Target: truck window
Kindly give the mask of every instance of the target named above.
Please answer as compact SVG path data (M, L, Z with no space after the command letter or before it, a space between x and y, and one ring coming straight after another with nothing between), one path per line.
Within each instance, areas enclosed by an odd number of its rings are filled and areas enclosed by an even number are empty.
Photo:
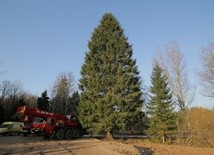
M0 124L0 128L9 128L10 125L8 124L2 124L1 126Z
M71 116L70 120L74 122L77 122L77 118L75 116Z
M15 125L13 124L12 124L8 127L11 128Z
M54 125L54 119L53 118L49 118L48 120L47 118L47 125Z

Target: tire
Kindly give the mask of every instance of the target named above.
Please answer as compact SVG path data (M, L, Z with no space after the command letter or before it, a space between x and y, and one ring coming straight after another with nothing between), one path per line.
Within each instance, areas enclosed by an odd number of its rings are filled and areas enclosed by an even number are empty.
M65 139L71 139L73 135L72 132L72 130L68 129L65 134Z
M79 129L77 132L77 138L79 138L83 136L83 130Z
M56 133L56 137L59 141L60 140L64 139L65 133L63 129L61 128L62 129L58 129L58 131Z
M7 133L3 133L4 136L7 136L9 134Z
M77 138L78 136L78 129L73 129L72 132L72 138Z

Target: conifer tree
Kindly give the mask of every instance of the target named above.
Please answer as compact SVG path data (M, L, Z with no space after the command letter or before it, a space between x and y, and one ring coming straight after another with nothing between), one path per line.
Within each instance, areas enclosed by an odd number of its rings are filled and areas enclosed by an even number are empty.
M69 99L68 109L68 113L72 114L76 114L77 113L77 109L79 105L80 100L80 96L78 91L75 91Z
M153 70L151 78L151 82L152 86L150 88L150 92L151 94L149 103L146 105L147 111L147 113L149 117L149 121L148 126L149 126L148 131L149 134L158 138L162 138L162 141L165 142L166 135L174 133L176 128L176 124L175 122L176 120L174 110L174 104L172 101L172 95L169 88L168 87L167 79L165 75L164 76L162 70L159 65L155 64L153 67Z
M38 97L37 102L37 107L41 110L48 111L49 105L49 97L47 95L47 90L45 90L41 95L41 97Z
M80 100L79 115L81 121L84 127L87 127L91 133L97 133L103 131L107 133L107 137L111 138L113 129L125 129L127 125L132 123L141 110L143 101L141 99L141 91L140 89L141 83L138 70L136 65L136 61L132 57L133 52L131 45L129 45L127 37L124 35L124 31L115 17L110 13L106 13L102 18L99 25L94 31L88 45L89 50L85 56L85 61L81 69L81 76L79 85L82 92Z

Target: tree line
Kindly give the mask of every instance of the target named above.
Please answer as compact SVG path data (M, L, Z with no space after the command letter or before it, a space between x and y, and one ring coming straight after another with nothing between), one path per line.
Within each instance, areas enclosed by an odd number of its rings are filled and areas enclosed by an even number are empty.
M28 93L23 90L22 85L20 82L16 81L12 82L13 81L4 80L0 85L0 123L3 123L5 121L15 120L18 121L18 118L14 115L16 112L18 107L20 106L24 106L25 105L34 108L39 108L40 110L63 114L67 115L69 114L76 113L80 98L79 92L73 88L74 79L71 73L72 72L62 72L57 75L56 80L53 85L50 91L51 97L48 96L48 91L46 90L45 89L42 93L40 97Z
M144 85L139 73L136 61L133 57L133 51L132 46L128 42L128 37L125 36L124 31L119 22L112 13L105 13L101 19L99 24L94 30L88 44L88 50L85 54L85 59L80 71L81 77L79 80L79 92L74 90L74 79L71 72L65 73L60 73L57 77L51 91L51 97L47 97L47 91L44 91L40 97L34 99L34 103L29 97L28 100L21 95L16 94L18 100L12 102L8 99L12 97L11 94L6 97L3 92L5 86L1 85L1 104L0 111L6 110L5 105L13 104L14 107L26 104L40 108L40 109L64 114L77 113L80 121L90 134L105 132L108 138L112 138L115 131L139 131L150 136L150 138L164 142L175 139L178 142L188 143L192 145L196 144L202 140L206 145L213 146L214 135L208 131L213 131L214 127L209 119L213 116L214 111L209 109L201 108L191 108L189 107L194 100L195 94L195 87L188 78L187 61L186 61L179 45L177 42L168 43L163 51L159 49L153 59L153 66L151 76L151 85L146 93L144 90ZM203 86L205 95L210 97L214 97L214 44L212 43L202 49L201 61L203 70L196 72ZM196 113L200 111L205 118L206 116L206 122L202 125L207 126L206 135L201 136L201 132L204 131L196 120ZM205 119L198 119L198 121L204 121ZM179 135L180 139L174 135Z

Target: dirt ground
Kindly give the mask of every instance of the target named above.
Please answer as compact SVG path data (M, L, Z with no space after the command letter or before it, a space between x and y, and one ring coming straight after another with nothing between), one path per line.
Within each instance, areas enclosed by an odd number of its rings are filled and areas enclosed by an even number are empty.
M132 145L140 151L141 151L141 154L146 155L214 155L214 148L205 148L193 147L176 145L172 145L156 144L151 142L147 140L140 140L128 139L130 140L123 141L121 142Z
M31 136L27 137L19 136L0 136L0 155L10 155L8 154L17 155L59 155L214 155L214 149L210 148L202 148L179 146L175 145L171 145L155 144L145 140L137 140L131 139L123 141L121 140L108 141L95 139L96 138L84 138L73 140L64 140L60 141L54 140L44 140L40 137L35 137Z
M133 155L140 154L138 150L133 146L129 144L117 143L119 142L111 141L112 142L107 141L103 141L95 139L89 138L83 138L75 140L64 140L60 141L54 140L44 140L40 137L34 137L12 136L1 136L0 139L0 155L9 155L7 154L20 155L25 154L34 155L38 154L43 155Z

